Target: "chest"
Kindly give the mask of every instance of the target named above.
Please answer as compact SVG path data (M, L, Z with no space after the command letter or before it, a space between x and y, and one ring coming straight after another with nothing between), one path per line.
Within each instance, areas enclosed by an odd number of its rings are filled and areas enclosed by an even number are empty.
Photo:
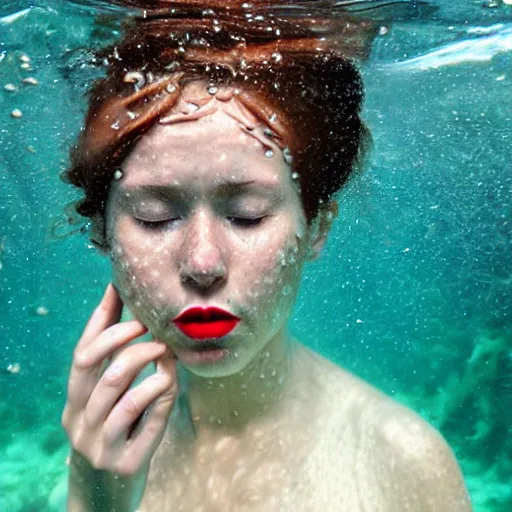
M224 437L211 444L200 447L193 452L186 452L167 443L154 461L149 477L144 498L139 508L140 512L158 511L211 512L294 512L337 511L356 512L361 511L384 512L396 511L400 501L393 472L383 464L375 464L375 459L355 444L347 445L342 449L337 442L318 442L319 436L314 439L298 435L267 437L256 431L250 438L241 440L231 437Z

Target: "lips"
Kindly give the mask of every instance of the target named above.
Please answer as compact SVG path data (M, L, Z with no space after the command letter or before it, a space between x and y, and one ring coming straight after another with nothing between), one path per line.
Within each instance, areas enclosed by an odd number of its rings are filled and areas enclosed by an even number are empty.
M193 339L202 339L223 337L230 333L237 325L240 319L227 311L216 307L192 307L185 310L172 321L184 334Z

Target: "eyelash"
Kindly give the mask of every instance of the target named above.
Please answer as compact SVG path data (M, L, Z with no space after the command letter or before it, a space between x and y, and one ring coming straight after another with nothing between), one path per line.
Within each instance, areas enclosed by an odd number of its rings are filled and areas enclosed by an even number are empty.
M243 228L249 228L254 227L260 224L267 216L252 218L234 217L226 217L226 220L230 223L238 227ZM180 218L172 219L168 219L157 221L149 221L141 219L135 218L136 222L146 229L152 230L156 230L163 229L167 225L174 222L181 220Z
M247 228L254 227L260 224L267 216L264 216L255 218L233 217L225 217L230 223L242 228Z

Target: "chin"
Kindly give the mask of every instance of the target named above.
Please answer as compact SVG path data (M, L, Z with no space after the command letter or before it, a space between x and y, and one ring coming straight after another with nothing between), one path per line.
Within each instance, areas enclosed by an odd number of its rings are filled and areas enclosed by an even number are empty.
M256 354L244 353L240 350L236 351L229 349L215 349L202 352L176 350L176 355L181 365L190 372L198 377L207 378L226 378L241 373L251 362L256 356Z

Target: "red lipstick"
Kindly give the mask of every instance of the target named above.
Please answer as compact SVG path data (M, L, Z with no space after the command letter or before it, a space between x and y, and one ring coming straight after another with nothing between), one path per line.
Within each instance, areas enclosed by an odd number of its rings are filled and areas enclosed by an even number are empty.
M223 337L230 333L237 325L240 319L227 311L216 307L191 307L180 313L177 317L173 319L173 323L187 336L194 339L202 339Z

